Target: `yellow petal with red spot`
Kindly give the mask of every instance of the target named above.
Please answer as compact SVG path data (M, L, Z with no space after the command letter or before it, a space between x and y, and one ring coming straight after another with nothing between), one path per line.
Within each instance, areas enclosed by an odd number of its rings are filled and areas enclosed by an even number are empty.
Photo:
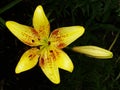
M23 72L32 68L37 64L39 56L38 53L39 49L35 48L30 48L32 49L27 50L22 56L16 67L15 72L15 73L19 73Z
M78 38L82 35L83 35L84 31L84 27L80 26L70 26L68 27L64 27L56 29L51 33L50 38L50 42L51 40L53 44L54 43L55 46L59 48L63 48L67 46Z
M60 79L58 67L55 62L56 58L56 57L52 52L52 51L43 50L41 53L41 55L40 59L39 64L42 70L49 80L55 84L59 84L60 83Z
M74 67L72 62L68 55L63 51L58 49L56 51L56 56L57 56L55 61L56 61L57 66L62 69L67 71L72 72Z
M21 41L25 44L29 45L30 46L36 46L40 45L40 38L37 32L32 28L28 26L20 24L16 22L12 21L7 21L6 24L7 28Z
M113 53L110 51L96 46L77 46L72 48L73 51L81 53L89 56L94 58L103 59L108 59L113 57Z
M35 10L33 17L33 25L35 29L39 34L41 37L41 38L45 38L49 36L50 29L50 25L48 20L41 5L37 6L37 8Z

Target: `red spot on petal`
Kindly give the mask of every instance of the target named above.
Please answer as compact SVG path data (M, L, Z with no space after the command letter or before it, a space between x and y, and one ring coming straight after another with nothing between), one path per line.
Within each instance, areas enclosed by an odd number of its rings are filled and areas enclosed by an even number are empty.
M41 66L44 65L44 58L41 58L40 63Z
M56 56L56 51L54 50L55 51L51 50L50 51L50 58L51 56L53 60L56 60L57 54Z
M57 29L52 32L53 35L57 35L59 32L59 30Z
M57 46L59 48L63 48L67 45L65 43L61 43Z
M50 53L53 53L53 50L50 50Z
M38 37L38 40L40 40L39 34L35 29L31 29L34 36Z
M52 42L48 41L48 45L52 44L50 43Z
M33 34L36 35L38 35L38 32L34 29L33 28L31 29Z
M33 43L36 41L32 40Z
M40 41L40 38L37 39Z
M37 55L31 54L28 56L30 60L31 60Z

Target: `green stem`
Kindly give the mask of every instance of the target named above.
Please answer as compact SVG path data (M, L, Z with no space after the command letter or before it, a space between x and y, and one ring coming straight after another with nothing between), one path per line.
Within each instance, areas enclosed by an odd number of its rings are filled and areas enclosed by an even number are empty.
M11 2L2 8L0 8L0 14L1 14L11 8L23 0L15 0Z
M118 63L120 59L120 55L116 61L116 63Z
M115 80L116 82L120 77L120 71Z
M3 27L4 27L5 23L5 21L1 16L0 19L0 26Z
M119 36L120 32L118 32L114 40L110 46L108 50L111 50L117 40Z
M5 20L1 17L0 18L0 23L4 25L5 24Z

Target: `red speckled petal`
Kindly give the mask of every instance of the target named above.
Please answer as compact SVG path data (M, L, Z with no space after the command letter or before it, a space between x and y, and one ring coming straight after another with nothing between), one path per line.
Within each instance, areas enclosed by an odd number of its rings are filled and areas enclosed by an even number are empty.
M25 44L29 45L30 46L36 46L40 45L40 38L37 32L31 27L24 25L18 23L13 21L8 21L7 20L6 25L11 32L21 41Z
M41 35L41 38L44 38L42 39L47 38L48 38L50 30L50 25L48 20L41 5L37 6L37 7L34 12L33 19L33 25L35 29L39 34L40 37Z
M39 64L42 70L49 80L55 84L59 84L60 83L60 79L58 67L55 62L56 58L56 56L52 53L54 52L50 50L50 52L48 49L48 52L45 48L45 50L41 51L41 54Z
M15 71L16 73L20 73L28 70L32 68L36 65L38 61L39 55L38 56L39 49L35 48L30 48L32 49L27 50L22 56L16 67Z
M58 84L60 81L59 73L58 68L60 68L67 71L72 72L74 67L72 62L68 55L66 53L59 49L55 48L51 48L51 50L50 48L47 52L46 49L41 52L41 56L40 59L39 64L44 73L49 79L51 81L56 84Z
M50 36L50 40L52 43L53 44L58 48L63 48L67 46L78 38L83 35L84 31L84 27L80 26L71 26L67 27L64 27L56 29L52 32Z
M56 52L56 56L57 56L56 60L55 60L58 67L64 70L71 72L73 71L74 67L72 62L68 55L63 51L59 49L57 49Z

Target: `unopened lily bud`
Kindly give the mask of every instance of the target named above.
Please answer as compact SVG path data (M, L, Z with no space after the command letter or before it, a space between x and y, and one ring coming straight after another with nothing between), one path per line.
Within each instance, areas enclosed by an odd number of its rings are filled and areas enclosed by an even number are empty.
M79 53L84 54L91 57L101 59L108 59L113 57L113 53L110 51L96 46L75 46L77 47L73 47L72 50Z

